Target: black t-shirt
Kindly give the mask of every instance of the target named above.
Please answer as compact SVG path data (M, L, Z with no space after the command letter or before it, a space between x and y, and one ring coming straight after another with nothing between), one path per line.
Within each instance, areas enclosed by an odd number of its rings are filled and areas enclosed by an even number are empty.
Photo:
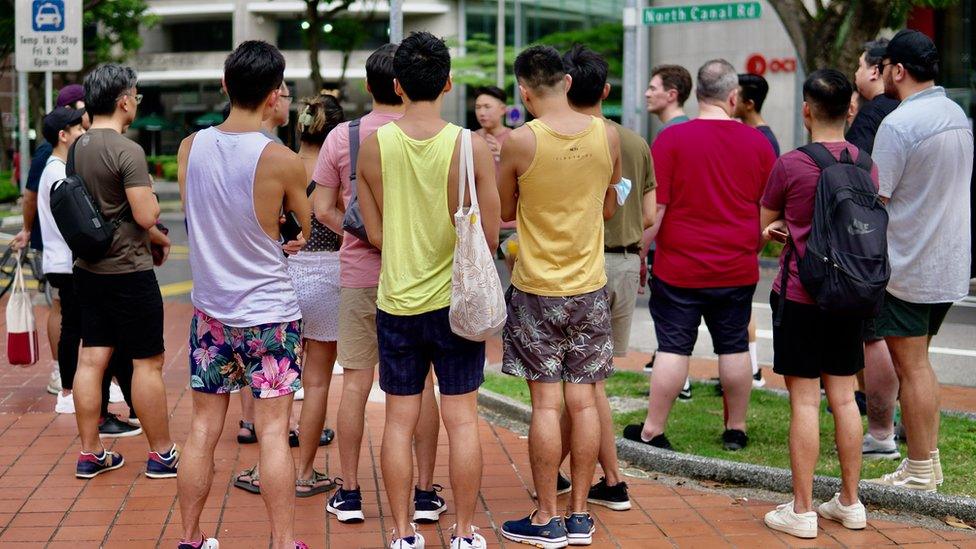
M771 145L777 158L780 156L780 149L778 141L770 127L765 125L755 127L767 138Z
M32 158L27 180L26 185L26 189L36 193L38 192L40 179L47 162L53 151L53 147L46 141L42 141L37 147ZM39 216L35 215L33 226L31 229L30 244L31 248L37 250L43 250L43 243L41 230L39 220Z
M855 118L845 136L847 141L855 145L869 154L873 152L873 146L876 134L883 119L899 106L899 101L884 94L880 94L873 99L862 104Z

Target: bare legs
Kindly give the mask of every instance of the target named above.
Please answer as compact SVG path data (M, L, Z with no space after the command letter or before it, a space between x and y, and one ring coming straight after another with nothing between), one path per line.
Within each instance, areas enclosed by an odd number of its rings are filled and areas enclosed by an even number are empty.
M177 479L184 541L198 541L202 534L199 521L213 481L213 469L214 451L222 431L224 418L228 407L229 395L217 395L192 391L193 409L189 434L184 447Z
M304 479L313 478L313 464L317 451L325 422L333 367L336 359L336 343L316 341L305 339L305 360L302 375L302 380L305 396L302 405L299 422L299 456L298 477Z
M887 438L893 434L895 404L898 397L899 387L898 377L895 371L891 355L884 339L865 343L864 348L865 368L863 369L867 402L868 431L874 438L879 440Z
M939 385L929 360L928 351L928 337L888 337L887 341L900 385L899 397L902 408L902 417L908 437L908 458L915 461L931 460L930 452L937 449L938 441L940 400Z
M534 518L534 524L545 524L552 518L559 515L556 499L556 475L563 456L563 436L556 438L552 434L559 432L564 394L566 409L571 425L569 432L573 490L570 503L570 512L587 512L586 501L601 443L600 437L593 437L592 433L601 428L601 415L599 410L596 384L570 384L533 382L529 381L533 412L529 435L529 449L534 483L538 498L539 509Z
M620 482L619 464L616 449L616 442L615 429L607 395L605 381L596 382L596 404L599 415L601 436L598 461L601 466L607 485L614 486ZM561 459L560 464L570 454L572 422L568 411L564 406L560 420L560 426L562 446Z
M789 445L794 498L794 511L798 513L813 511L813 477L819 453L820 380L786 376L786 382L790 397L791 411ZM851 505L857 501L857 488L861 463L861 442L862 432L859 413L853 396L855 380L854 376L835 376L823 375L823 382L834 417L836 432L836 440L841 467L842 485L840 496L841 505Z

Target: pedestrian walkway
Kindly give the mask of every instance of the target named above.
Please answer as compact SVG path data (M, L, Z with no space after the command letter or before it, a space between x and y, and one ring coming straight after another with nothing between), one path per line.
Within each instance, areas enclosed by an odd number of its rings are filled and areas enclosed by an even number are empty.
M26 370L4 365L0 379L0 547L90 548L175 547L181 532L175 480L149 480L142 475L147 447L142 437L105 442L126 457L126 467L85 482L73 477L78 442L74 417L53 415L54 397L43 392L50 369L41 365ZM628 477L635 509L621 513L594 508L597 527L593 548L722 547L822 547L917 544L927 547L976 547L976 535L957 530L928 529L904 523L872 520L864 532L851 532L834 523L822 521L819 539L804 541L768 530L761 521L774 502L736 499L721 492ZM380 548L386 545L392 524L380 486L379 449L383 427L383 406L378 397L367 406L367 430L361 468L366 523L355 525L341 525L325 512L325 496L296 500L296 534L313 548ZM217 535L224 549L265 548L269 533L262 498L231 487L233 474L257 461L257 446L239 446L235 439L240 401L234 396L217 452L215 484L203 514L204 532ZM484 453L484 476L476 520L491 547L526 547L503 541L497 531L505 520L520 518L532 508L531 479L526 440L515 432L481 421L480 430ZM173 438L185 440L191 409L191 396L187 387L187 329L192 307L179 303L166 304L167 358L164 373L172 415ZM437 526L421 526L430 547L446 547L454 517L448 512ZM447 465L447 437L442 430L434 481L445 486L443 495L451 502ZM339 455L334 445L320 449L315 468L337 475ZM335 426L335 412L342 376L334 381L327 425ZM645 358L636 356L625 361L626 368L639 368ZM704 377L711 376L703 360L692 366ZM489 354L497 361L498 342L494 342ZM970 407L976 407L976 396L970 395ZM41 356L50 357L45 344Z

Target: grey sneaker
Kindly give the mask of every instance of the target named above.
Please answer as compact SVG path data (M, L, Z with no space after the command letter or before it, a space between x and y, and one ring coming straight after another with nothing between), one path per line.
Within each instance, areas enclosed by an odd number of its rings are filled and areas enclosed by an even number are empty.
M895 459L899 459L901 455L899 450L893 433L886 438L878 440L869 433L866 433L863 438L862 449L862 455L865 460Z

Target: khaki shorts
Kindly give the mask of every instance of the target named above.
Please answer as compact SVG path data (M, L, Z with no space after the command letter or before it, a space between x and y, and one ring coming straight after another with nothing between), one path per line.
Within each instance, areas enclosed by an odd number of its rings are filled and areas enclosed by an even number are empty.
M376 308L377 288L344 288L340 288L338 342L338 363L345 369L362 369L374 367L379 361L376 326Z
M611 325L614 349L614 356L625 356L629 346L631 328L639 285L640 267L640 258L638 254L630 253L605 253L605 267L607 278L606 288L610 303Z

